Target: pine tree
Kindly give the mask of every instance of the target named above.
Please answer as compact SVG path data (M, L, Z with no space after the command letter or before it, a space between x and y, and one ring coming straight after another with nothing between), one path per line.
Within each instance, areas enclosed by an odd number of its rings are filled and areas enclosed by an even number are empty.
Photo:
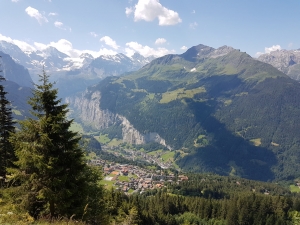
M72 120L67 119L68 108L66 104L61 104L61 100L57 98L57 89L53 89L53 84L49 82L49 77L44 70L42 75L39 75L41 84L36 86L33 92L33 97L29 100L34 118L29 118L21 122L21 130L11 137L11 141L15 149L17 158L16 164L19 168L11 170L13 178L20 180L24 195L22 199L22 205L28 210L30 214L36 218L41 215L44 216L48 215L52 218L60 216L64 216L69 217L73 215L78 218L85 218L87 215L95 221L99 220L98 216L93 214L93 210L91 207L97 208L97 214L103 207L103 192L102 187L97 184L100 178L99 169L98 171L87 166L84 157L84 152L79 146L80 137L76 133L69 130ZM96 193L97 199L90 196ZM102 220L106 214L101 214Z
M1 83L0 86L0 176L4 178L6 177L6 168L14 166L13 165L13 161L15 161L15 157L14 150L9 140L10 135L15 131L15 127L14 126L15 122L13 121L12 112L10 105L10 101L7 100L6 96L7 92L5 92L4 87ZM0 81L5 81L5 79L2 75L0 69Z

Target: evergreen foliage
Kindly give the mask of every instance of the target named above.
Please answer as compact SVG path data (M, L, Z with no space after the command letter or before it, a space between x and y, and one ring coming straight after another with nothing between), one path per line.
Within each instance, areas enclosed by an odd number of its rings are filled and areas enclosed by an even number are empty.
M75 215L75 217L96 222L100 220L105 221L105 215L98 211L104 211L104 203L102 199L103 193L103 189L98 183L101 177L100 169L88 167L84 159L84 153L79 144L80 138L76 133L69 130L72 120L67 119L68 108L66 104L61 104L61 100L57 98L57 89L53 89L53 84L49 82L47 74L43 70L43 74L39 75L41 84L37 85L33 92L33 97L29 99L29 103L32 107L32 114L34 118L29 118L20 122L21 127L20 131L14 134L10 139L16 152L17 160L15 164L17 168L8 170L12 173L12 178L22 184L18 188L21 195L19 198L20 205L28 211L33 217L46 216L53 218L60 216L64 216L68 218Z
M14 162L16 158L15 157L14 150L9 140L11 133L15 132L15 128L14 126L15 122L13 121L12 112L10 105L10 102L6 97L7 92L4 90L4 86L0 83L0 176L4 178L6 177L6 168L8 167L12 167ZM0 80L1 82L5 81L5 79L2 75L0 69Z
M189 181L184 181L177 184L170 184L166 189L158 189L149 191L142 194L135 194L128 196L112 190L107 196L107 200L111 206L108 210L116 224L133 224L154 225L158 224L165 225L227 225L278 224L285 225L298 224L299 218L299 209L300 196L291 194L288 190L278 184L274 184L243 179L234 177L225 177L208 174L189 174ZM129 218L133 218L138 222L129 223Z

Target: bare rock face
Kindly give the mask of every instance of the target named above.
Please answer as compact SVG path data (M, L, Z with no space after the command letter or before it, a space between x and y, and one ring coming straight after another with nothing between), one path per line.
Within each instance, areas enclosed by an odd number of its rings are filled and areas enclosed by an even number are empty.
M226 55L231 52L235 50L235 49L229 46L225 46L227 45L221 47L217 49L216 49L212 52L209 54L210 59L211 58L215 58L220 57Z
M65 100L71 107L71 108L75 109L78 114L79 119L86 125L96 130L100 130L111 126L117 124L121 124L122 128L122 133L123 141L132 144L143 144L151 142L157 142L170 149L172 148L166 144L165 140L160 137L158 133L153 132L145 134L141 134L127 119L127 118L121 115L112 113L108 110L100 108L101 92L96 91L92 93L88 99L86 96L87 92L78 97L69 97Z
M101 97L100 92L95 92L91 94L91 99L85 98L83 93L81 97L69 97L65 100L70 106L78 111L78 114L81 121L88 126L98 130L106 128L116 123L118 118L114 114L107 110L101 110L100 107L100 101Z
M291 77L291 78L296 80L300 80L300 50L276 50L266 54L260 55L257 59L260 61L270 64L279 70Z

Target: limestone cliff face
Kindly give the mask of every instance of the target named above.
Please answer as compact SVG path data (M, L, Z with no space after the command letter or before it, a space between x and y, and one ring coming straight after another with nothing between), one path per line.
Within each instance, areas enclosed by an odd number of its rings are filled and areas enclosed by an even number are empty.
M116 123L118 119L117 116L112 113L108 110L101 110L100 107L100 101L101 97L100 92L94 92L89 99L85 97L85 94L82 94L82 96L73 98L74 97L70 97L66 99L66 101L78 114L79 119L86 125L87 125L94 129L100 130L108 127Z
M122 133L123 141L132 144L143 144L151 142L157 142L170 149L172 148L166 144L165 140L160 137L158 133L153 132L145 134L141 134L128 120L127 118L121 115L112 113L112 112L106 109L101 109L100 106L101 96L101 92L96 91L92 93L85 92L80 96L74 97L70 97L66 98L66 102L76 111L76 116L86 125L96 130L100 130L111 126L117 124L121 124L122 128Z
M171 147L166 144L165 140L160 137L158 133L154 132L151 132L143 135L137 130L133 127L133 126L125 117L118 115L118 118L121 120L122 128L123 141L132 144L143 144L151 142L156 142L162 145L168 147L166 148L171 149Z
M300 80L300 51L299 49L297 50L278 50L267 53L259 56L257 59L263 62L270 64L276 68L289 76L293 79L298 80Z

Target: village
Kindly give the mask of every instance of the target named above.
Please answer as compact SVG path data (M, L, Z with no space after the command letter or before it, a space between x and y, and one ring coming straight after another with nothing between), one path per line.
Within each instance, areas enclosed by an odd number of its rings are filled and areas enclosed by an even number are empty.
M105 151L115 155L116 156L121 156L129 160L130 160L134 161L138 159L147 162L151 164L157 165L163 169L173 168L173 160L169 159L165 160L163 160L162 155L162 153L158 152L151 152L156 154L147 154L146 152L140 151L136 151L132 149L126 148L121 148L118 146L110 146L102 145L102 151Z
M150 170L136 166L126 164L112 163L114 162L108 163L104 160L100 159L92 159L89 164L96 165L100 165L103 169L103 174L104 178L102 184L107 188L113 188L117 190L120 190L128 194L135 193L142 193L147 190L165 187L168 183L177 183L188 180L188 177L184 175L176 175L172 173L168 173L163 170Z

